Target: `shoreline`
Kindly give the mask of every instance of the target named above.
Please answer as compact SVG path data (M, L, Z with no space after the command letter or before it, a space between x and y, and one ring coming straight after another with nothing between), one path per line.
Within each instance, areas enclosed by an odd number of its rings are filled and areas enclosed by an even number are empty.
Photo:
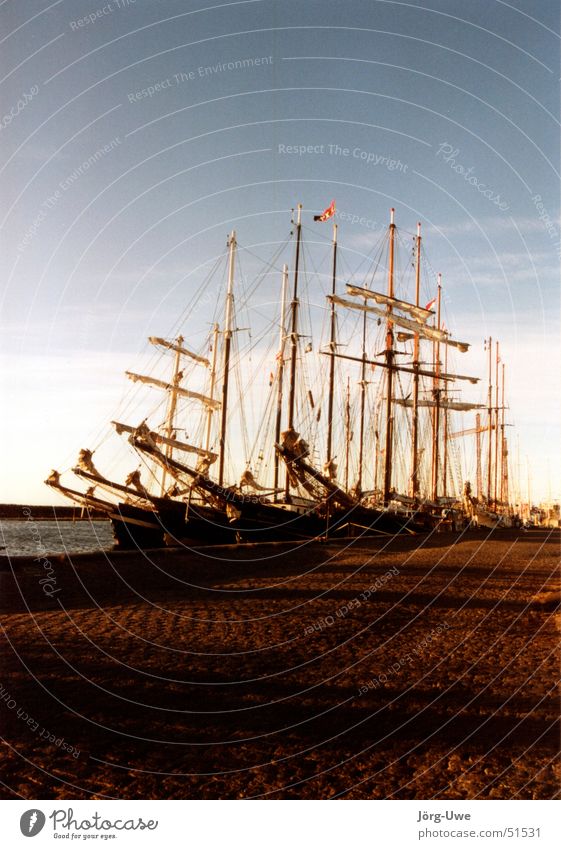
M558 540L561 547L561 528L534 527L527 529L502 528L492 529L483 528L458 531L434 531L412 536L398 534L386 537L380 535L339 537L307 539L299 542L293 541L247 542L222 544L198 543L191 545L187 543L151 549L123 549L117 546L107 549L87 552L43 553L39 555L11 555L0 552L0 571L6 568L11 568L8 561L13 565L18 565L24 568L31 567L37 558L46 557L63 561L70 560L79 563L97 557L105 558L109 555L119 557L167 556L174 557L178 555L203 554L241 552L256 552L258 556L269 551L296 550L304 550L312 546L332 547L341 549L351 546L403 546L407 541L413 549L422 546L428 540L434 545L444 544L448 545L463 541L478 541L483 542L491 539L499 541L525 540L538 543L547 540Z
M21 521L29 521L30 517L38 521L74 521L84 519L107 519L106 514L102 512L93 510L87 510L81 506L53 505L5 504L0 504L0 520Z

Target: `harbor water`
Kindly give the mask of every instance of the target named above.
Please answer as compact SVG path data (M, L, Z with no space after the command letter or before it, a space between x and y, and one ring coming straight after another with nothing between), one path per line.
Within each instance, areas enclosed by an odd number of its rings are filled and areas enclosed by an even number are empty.
M30 517L26 520L12 520L0 519L0 556L38 556L62 554L73 554L109 550L113 547L114 543L110 522L106 520L78 520L74 521L36 520Z

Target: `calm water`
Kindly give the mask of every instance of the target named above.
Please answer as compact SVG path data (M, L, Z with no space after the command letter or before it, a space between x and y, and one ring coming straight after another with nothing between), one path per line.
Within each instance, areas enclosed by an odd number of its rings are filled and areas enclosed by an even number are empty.
M17 521L0 519L0 555L35 555L90 552L111 549L114 543L110 522L106 520L50 521L35 520L31 521Z

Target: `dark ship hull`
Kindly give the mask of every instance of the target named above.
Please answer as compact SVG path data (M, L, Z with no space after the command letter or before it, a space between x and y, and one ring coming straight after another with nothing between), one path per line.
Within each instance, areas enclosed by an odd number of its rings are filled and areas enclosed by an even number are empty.
M210 507L198 504L187 505L183 502L162 499L153 510L142 508L121 502L110 516L116 546L120 549L144 549L178 545L225 544L236 542L236 531L232 527L225 513Z
M160 548L164 546L166 535L179 529L184 523L186 505L179 502L170 502L159 505L153 509L144 508L121 502L116 507L109 515L116 545L119 549L139 549Z
M329 513L325 510L325 506L305 511L298 511L272 504L237 504L239 516L233 519L231 524L236 530L241 540L251 542L303 540L317 538L369 535L388 535L425 532L426 528L421 523L410 517L400 516L389 511L379 510L358 505L347 508L336 507Z
M231 525L235 530L240 541L247 542L263 542L307 540L326 535L326 518L321 516L316 509L302 510L295 510L272 503L268 504L262 502L252 503L237 501L232 512L236 514L231 520Z

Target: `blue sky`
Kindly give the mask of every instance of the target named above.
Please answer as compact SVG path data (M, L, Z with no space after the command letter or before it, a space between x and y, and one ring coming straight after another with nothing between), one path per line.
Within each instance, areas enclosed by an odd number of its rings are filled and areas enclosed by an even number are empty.
M2 501L46 502L51 496L41 483L51 467L66 468L82 444L110 418L122 393L122 369L134 366L149 333L167 332L234 226L243 245L269 246L286 238L291 208L301 201L308 219L335 198L341 213L339 239L351 268L379 237L393 205L398 226L411 233L420 219L432 268L443 273L447 323L458 337L473 342L471 369L484 375L483 338L499 338L509 380L510 416L517 427L522 457L530 457L535 498L561 497L559 354L559 5L552 0L395 2L391 0L307 1L275 0L212 4L158 0L18 2L2 2L0 142L2 285Z

